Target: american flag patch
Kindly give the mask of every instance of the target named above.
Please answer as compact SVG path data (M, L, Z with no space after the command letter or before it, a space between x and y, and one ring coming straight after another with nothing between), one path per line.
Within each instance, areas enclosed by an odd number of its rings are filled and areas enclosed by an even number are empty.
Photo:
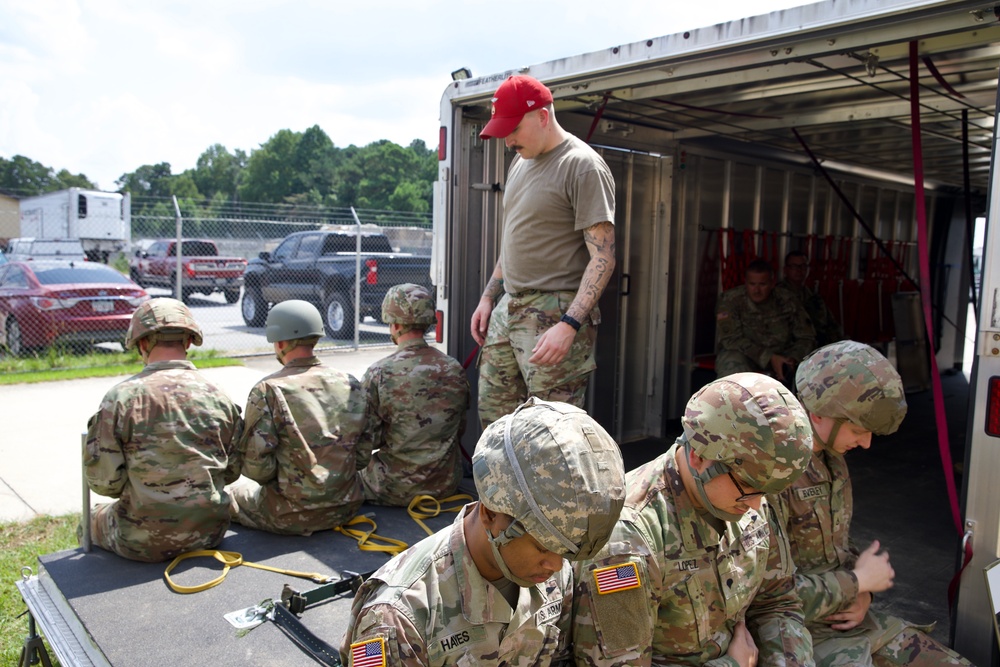
M372 639L361 642L351 644L351 662L354 667L386 667L384 647L384 639L380 636Z
M640 583L636 563L627 563L598 569L593 571L599 594L611 593L640 587Z

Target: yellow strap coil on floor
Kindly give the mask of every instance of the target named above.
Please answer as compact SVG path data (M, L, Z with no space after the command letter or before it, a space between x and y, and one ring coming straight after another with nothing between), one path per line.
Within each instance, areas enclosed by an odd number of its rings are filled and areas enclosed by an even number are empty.
M439 500L429 495L417 495L411 501L407 509L409 515L430 536L434 533L422 520L436 517L443 512L460 512L466 503L473 500L471 496L466 494L456 494ZM442 507L446 503L459 503L451 507Z
M375 535L377 525L374 520L367 516L358 515L346 523L333 529L358 541L358 550L367 551L384 552L393 557L409 547L405 542L392 538ZM371 525L370 530L364 530L354 527L366 523Z
M242 555L236 552L217 550L197 550L178 555L166 568L164 576L169 587L177 593L187 594L199 592L219 585L225 578L231 568L243 565L259 569L311 580L317 583L326 583L332 580L329 576L317 573L309 573L273 567L243 560ZM223 564L223 570L219 576L208 582L192 586L186 586L175 583L169 575L180 562L195 557L212 557Z

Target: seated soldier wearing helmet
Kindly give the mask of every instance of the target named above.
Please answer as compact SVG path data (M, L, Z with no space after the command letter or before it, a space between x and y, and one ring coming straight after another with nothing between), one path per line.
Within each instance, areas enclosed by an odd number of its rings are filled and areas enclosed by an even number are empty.
M229 498L223 487L238 478L241 460L234 446L242 427L240 411L220 388L206 380L186 358L189 346L202 344L202 333L187 306L175 299L155 298L140 305L133 314L125 343L126 349L137 349L146 367L138 374L109 389L96 414L89 419L83 463L88 485L95 493L119 499L96 507L91 516L92 539L94 544L129 559L150 562L167 560L190 550L212 548L220 542L229 524Z
M539 666L569 664L572 573L566 560L589 558L604 545L620 512L625 493L623 464L617 444L592 418L575 406L531 398L514 412L491 424L480 438L473 457L473 476L481 500L467 505L452 526L425 539L393 559L366 581L355 597L350 623L341 652L345 664L353 666L378 664L398 666L487 665Z
M809 416L813 434L813 451L806 472L788 488L770 499L787 532L796 569L796 585L814 642L816 665L970 665L967 661L930 638L914 625L871 608L872 594L890 588L895 573L877 540L862 552L851 543L849 533L853 507L851 480L843 454L857 447L869 449L873 433L883 435L895 433L907 410L901 378L889 361L870 346L852 341L842 341L817 349L799 365L796 375L798 395Z
M469 385L463 368L456 360L428 345L425 339L426 330L436 322L434 301L427 289L415 284L402 284L389 288L382 303L382 319L390 328L390 335L397 348L395 352L371 365L361 380L367 397L368 421L366 429L372 438L375 450L366 469L361 472L365 500L376 504L406 506L415 495L427 494L438 498L454 493L461 479L460 439L464 431L469 401Z
M371 443L364 433L365 396L356 377L325 366L314 354L314 347L325 332L321 316L314 304L292 299L275 305L267 315L265 334L283 368L263 379L252 389L247 402L244 433L236 446L244 457L242 474L249 479L231 487L233 520L245 526L281 534L310 535L313 531L337 527L352 518L364 500L358 471L367 465L371 452Z
M707 665L752 667L759 660L762 665L812 665L812 647L787 557L787 542L775 526L763 494L782 490L800 475L808 463L811 445L807 416L795 397L775 379L752 372L723 377L703 387L688 402L682 420L684 432L666 453L626 475L627 502L608 544L592 559L574 564L575 584L573 636L576 665Z

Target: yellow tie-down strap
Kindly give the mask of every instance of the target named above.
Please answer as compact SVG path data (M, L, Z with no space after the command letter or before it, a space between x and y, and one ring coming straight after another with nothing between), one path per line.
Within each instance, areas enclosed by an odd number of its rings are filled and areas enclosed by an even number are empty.
M199 592L219 585L225 578L231 568L243 565L259 569L311 580L317 583L326 583L332 580L330 576L317 573L309 573L273 567L243 560L242 555L236 552L217 550L197 550L178 555L166 568L164 576L169 587L177 593L187 594ZM178 564L185 560L198 557L213 557L224 565L220 575L214 579L202 584L187 586L178 584L171 579L170 574Z
M429 495L419 495L414 497L409 504L407 510L409 515L430 536L434 533L422 520L436 517L443 512L460 512L467 502L471 502L473 498L466 494L456 494L439 500ZM447 503L458 503L450 507L442 507Z
M392 538L380 536L375 533L377 525L373 519L364 515L358 515L346 523L333 529L358 541L358 550L384 552L394 556L409 547L405 542ZM356 528L359 524L370 524L370 530Z

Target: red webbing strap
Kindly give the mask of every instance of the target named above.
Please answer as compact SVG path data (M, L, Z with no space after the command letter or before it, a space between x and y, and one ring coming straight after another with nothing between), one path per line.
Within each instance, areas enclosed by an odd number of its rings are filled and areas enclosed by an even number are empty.
M605 93L602 101L596 112L589 130L585 141L589 144L592 136L601 118L602 117L608 101L611 95L610 91L605 92Z
M911 137L914 169L914 179L918 242L918 258L921 296L930 357L932 386L940 455L954 524L959 536L963 533L950 449L940 376L933 344L933 324L930 288L931 283L929 259L928 234L925 201L919 101L918 43L912 40L909 44L910 72Z

